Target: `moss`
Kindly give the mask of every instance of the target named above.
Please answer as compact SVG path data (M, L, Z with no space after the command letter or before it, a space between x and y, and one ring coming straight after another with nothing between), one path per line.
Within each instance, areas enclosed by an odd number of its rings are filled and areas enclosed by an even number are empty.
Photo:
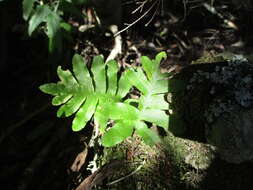
M147 145L143 142L139 136L135 135L132 137L127 138L124 142L120 144L115 147L109 148L104 149L104 153L101 159L101 163L105 163L113 159L117 159L124 160L126 164L124 168L123 168L108 179L106 183L108 183L123 177L125 179L115 184L110 186L110 189L118 189L127 190L138 189L142 190L151 189L169 189L171 185L170 184L171 173L170 168L171 168L170 164L166 158L166 156L162 149L160 145L158 145L151 147ZM135 174L128 176L128 175L133 172Z
M171 134L167 134L169 135L164 139L163 144L164 142L164 148L170 153L173 158L174 163L185 163L196 169L207 169L210 164L214 158L215 156L215 148L209 145L181 138L176 137Z
M175 189L188 189L198 185L197 182L197 173L193 179L189 178L189 174L201 170L206 169L214 157L214 152L209 146L197 142L175 137L169 132L166 137L164 137L161 144L151 147L144 144L138 136L129 137L126 141L116 147L104 149L104 155L101 159L103 163L107 162L113 159L122 159L126 161L125 167L120 170L108 179L105 184L121 178L125 179L112 185L111 185L109 189L115 189L128 190L137 189L144 190L155 189L160 190ZM133 172L135 174L128 176L128 175Z
M205 55L204 55L198 59L194 61L191 62L191 64L199 64L212 63L221 62L225 61L224 57L221 55L215 55L207 54Z

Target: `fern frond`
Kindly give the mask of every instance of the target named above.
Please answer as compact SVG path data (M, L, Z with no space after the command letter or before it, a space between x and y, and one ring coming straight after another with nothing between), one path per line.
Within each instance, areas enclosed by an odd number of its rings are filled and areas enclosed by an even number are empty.
M72 61L73 67L73 74L68 70L63 70L59 66L57 71L60 81L56 83L51 83L40 86L40 89L45 93L53 95L52 104L60 107L57 112L57 117L65 116L67 117L75 113L72 125L73 131L78 131L84 128L89 120L93 117L95 123L99 125L100 132L103 134L102 143L105 146L112 146L119 143L132 134L134 130L141 136L146 143L152 145L156 143L160 140L157 134L147 127L146 121L151 122L168 130L169 117L164 113L168 108L168 104L164 99L164 95L168 90L168 82L166 79L167 75L160 72L159 66L162 58L166 58L166 53L157 54L156 60L151 60L145 56L141 58L143 68L129 69L125 71L118 78L119 68L116 62L112 60L105 64L103 58L99 56L94 57L90 70L87 66L85 60L79 55L75 54ZM128 94L131 87L135 86L141 93L141 97L137 100L127 99L123 102L123 98ZM114 120L113 125L108 131L106 128L109 120ZM138 104L138 107L133 107L130 103L134 101Z
M105 108L112 104L120 101L128 92L131 87L127 79L127 74L123 73L122 77L118 81L117 74L119 69L115 61L111 61L106 64L101 56L94 57L90 71L87 67L86 63L81 56L76 54L73 58L72 62L73 66L73 74L68 70L64 71L58 66L57 73L60 79L59 83L51 83L40 86L40 89L45 93L55 96L52 101L52 104L57 106L61 105L57 113L57 117L65 116L67 117L75 113L76 113L75 117L73 121L72 128L74 131L78 131L84 128L86 124L91 118L95 114L94 120L100 124L101 124L101 130L104 131L108 120L109 120L109 114L106 118Z

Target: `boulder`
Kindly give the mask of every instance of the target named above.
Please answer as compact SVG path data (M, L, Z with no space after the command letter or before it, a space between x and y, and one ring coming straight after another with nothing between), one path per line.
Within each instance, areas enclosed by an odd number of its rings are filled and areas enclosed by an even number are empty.
M213 124L207 125L206 130L206 136L209 143L214 145L218 147L218 151L222 159L232 163L240 163L246 161L253 160L253 109L245 109L235 105L232 112L222 114Z
M175 81L182 80L185 85L184 90L173 92L171 96L172 111L180 120L184 121L186 130L183 137L207 143L216 147L220 157L228 162L237 163L253 160L253 65L246 60L243 56L227 54L216 57L212 63L209 58L207 63L193 62L190 66L184 69L174 77ZM178 126L170 126L173 129Z

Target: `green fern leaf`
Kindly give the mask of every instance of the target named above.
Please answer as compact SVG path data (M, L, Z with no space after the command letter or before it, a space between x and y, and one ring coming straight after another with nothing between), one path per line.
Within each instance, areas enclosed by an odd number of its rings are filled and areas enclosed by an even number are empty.
M162 127L166 130L168 129L169 119L168 115L164 111L168 109L168 103L165 101L164 96L168 91L168 74L162 74L159 68L161 60L166 57L166 52L160 52L153 61L149 59L149 58L145 56L141 57L141 61L143 68L143 70L140 68L132 72L129 78L131 84L132 84L142 93L139 102L138 110L139 109L141 113L140 118L145 121L151 122L157 125Z
M141 136L145 143L151 145L151 146L156 144L156 143L160 141L160 139L158 135L153 131L147 127L147 125L143 122L136 122L135 125L136 133L140 136Z
M121 74L120 78L118 79L119 68L116 62L112 60L105 64L103 58L99 56L94 57L90 70L88 69L83 58L79 55L75 55L72 60L73 68L73 74L68 70L63 71L59 66L57 72L60 79L59 83L51 83L40 86L40 89L44 92L53 95L52 104L60 107L57 113L57 117L65 116L69 116L75 113L75 117L72 124L72 130L77 131L83 129L88 121L94 116L94 122L99 125L100 130L103 135L102 140L102 144L107 147L116 145L132 134L134 130L139 134L148 145L153 145L160 141L158 135L148 128L145 122L147 121L153 123L166 129L168 128L169 117L164 113L168 108L168 104L164 99L164 95L168 90L168 83L166 79L167 75L160 72L159 67L161 59L167 55L162 53L157 56L155 60L151 60L146 57L142 57L143 70L139 68L135 70L131 69L127 70ZM129 92L133 85L141 92L141 96L139 100L128 99L123 102L122 100ZM109 120L113 120L113 124L109 130L106 129ZM138 104L138 108L131 105L133 102Z
M127 120L121 120L121 121L117 123L106 133L105 134L102 139L102 144L107 147L110 147L115 145L121 142L128 137L132 135L133 131L134 127L133 129L134 124L131 121Z
M74 131L78 131L84 128L86 124L94 114L94 121L99 124L102 132L104 132L108 121L110 119L119 118L123 119L123 115L126 116L124 112L130 109L127 104L122 107L122 105L118 106L118 102L126 95L131 87L127 79L128 75L125 72L118 81L117 73L119 69L115 61L111 61L106 64L101 56L94 57L91 69L88 69L82 57L76 54L74 56L72 61L73 65L73 74L68 70L65 71L58 67L57 73L60 79L59 83L51 83L40 86L40 89L45 93L55 96L52 100L52 104L57 106L61 105L57 113L57 117L65 116L67 117L75 113L76 114L72 124L72 128ZM114 109L114 114L112 118L112 114L108 114L108 108L112 106ZM127 111L131 113L126 118L132 119L131 111ZM123 113L122 108L126 108Z
M124 103L136 102L139 104L138 108L125 104L121 103L117 103L108 107L109 108L105 107L107 113L110 113L110 118L116 121L117 129L112 128L103 136L102 141L103 146L112 146L124 140L124 136L118 137L118 139L114 141L112 139L112 134L116 134L122 124L122 121L125 117L125 121L130 125L134 126L136 133L142 137L146 144L153 145L160 141L160 139L158 135L150 129L149 129L145 123L145 121L150 122L162 127L166 130L168 130L169 120L169 116L165 112L165 110L168 110L168 103L164 100L164 96L168 91L168 74L162 74L159 69L160 63L163 58L166 58L166 54L163 52L156 56L155 60L151 60L147 57L143 56L141 59L143 68L138 68L135 70L129 70L126 72L127 76L128 84L131 84L137 88L141 92L141 96L139 100L127 99ZM124 112L124 115L116 115L120 112ZM125 126L124 128L129 130L128 132L130 133L130 128ZM119 121L119 125L117 121Z

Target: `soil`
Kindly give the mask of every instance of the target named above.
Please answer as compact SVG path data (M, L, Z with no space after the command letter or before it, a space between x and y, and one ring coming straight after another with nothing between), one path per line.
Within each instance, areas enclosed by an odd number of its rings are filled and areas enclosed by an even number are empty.
M0 7L1 19L4 23L5 29L1 29L1 46L1 58L2 99L0 110L1 117L0 140L0 179L1 189L9 190L52 189L75 189L87 177L91 175L91 171L87 169L96 154L103 155L103 147L85 149L90 139L93 127L92 123L86 126L85 130L78 132L71 131L72 117L66 118L56 118L56 107L51 106L51 98L38 90L39 85L57 80L56 71L57 66L61 65L65 68L70 68L72 55L77 52L83 55L87 60L91 60L94 55L101 54L107 57L113 47L113 38L105 36L103 32L96 28L82 33L78 31L78 27L86 22L73 18L69 19L69 24L77 24L73 33L73 40L64 43L63 53L56 52L52 54L48 54L47 38L41 31L31 37L27 35L27 23L22 19L21 2L15 2ZM237 7L224 1L217 3L216 7L233 25L225 24L223 19L207 10L202 6L196 6L190 3L185 10L183 5L178 5L155 16L146 28L144 21L133 27L128 31L121 34L123 39L123 52L117 59L124 68L139 64L139 55L145 55L153 57L160 51L167 51L168 59L162 63L162 67L165 71L176 72L198 58L206 54L210 55L227 51L248 55L250 55L253 45L252 30L251 26L253 22L252 10L244 7ZM203 171L194 169L187 165L180 163L170 154L162 154L162 158L158 156L153 158L161 161L158 170L150 170L156 173L164 169L160 176L167 177L160 179L165 185L161 187L149 186L145 189L198 189L229 190L251 189L253 184L252 177L253 163L230 164L216 158L208 169ZM116 172L110 165L101 169L109 177ZM74 161L78 155L86 157L83 165L79 163L73 166ZM95 187L99 189L114 189L106 186L105 178L97 181L102 185ZM127 160L131 162L131 155L128 154ZM139 148L134 141L132 144L135 148ZM125 189L119 185L117 189ZM165 181L169 177L169 184ZM148 18L152 19L152 13ZM146 154L148 149L143 150Z

